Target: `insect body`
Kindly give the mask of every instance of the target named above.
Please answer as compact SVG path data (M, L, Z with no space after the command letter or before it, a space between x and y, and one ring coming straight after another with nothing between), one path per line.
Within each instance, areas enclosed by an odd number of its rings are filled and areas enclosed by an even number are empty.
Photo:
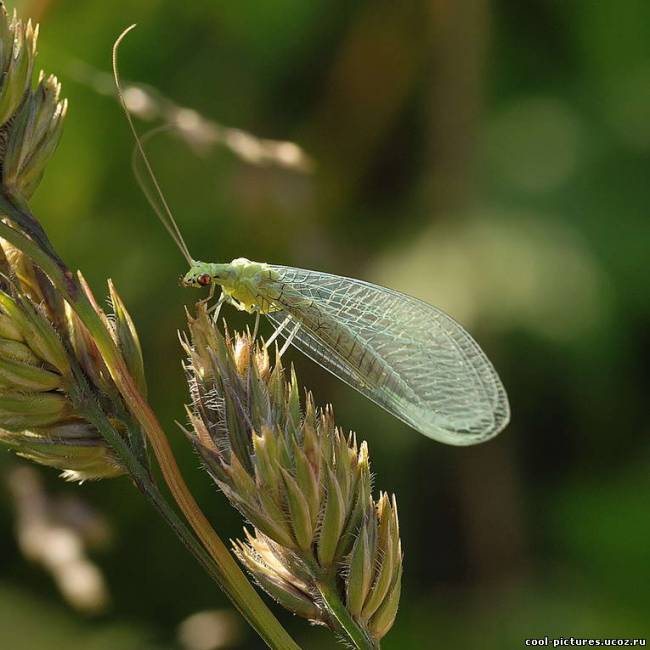
M509 423L510 411L507 396L499 377L485 354L463 327L439 309L399 292L358 280L319 272L250 261L240 257L229 263L210 263L195 261L190 254L154 175L123 99L117 67L117 48L130 27L116 41L113 52L113 68L116 87L139 153L155 189L154 193L148 191L136 169L136 176L152 206L191 267L181 281L187 287L222 287L221 302L227 302L250 313L264 314L275 326L275 332L267 341L267 346L280 335L312 359L391 413L428 437L450 444L467 445L484 441L498 434Z
M498 434L509 421L509 406L504 388L490 361L467 332L444 312L407 295L366 282L319 272L253 262L240 257L229 264L194 262L182 281L185 286L200 287L220 285L223 299L243 310L265 314L277 328L273 337L280 335L329 371L425 435L449 444L464 445L480 442Z

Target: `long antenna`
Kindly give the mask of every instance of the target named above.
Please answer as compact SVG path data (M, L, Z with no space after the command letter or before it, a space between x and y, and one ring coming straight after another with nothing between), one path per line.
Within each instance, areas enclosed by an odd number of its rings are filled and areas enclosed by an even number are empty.
M113 76L118 96L132 133L139 153L155 189L155 193L160 201L163 210L157 205L138 173L136 178L144 194L151 206L189 264L193 264L193 260L170 209L145 152L126 104L120 83L120 78L118 66L118 49L125 36L136 27L136 23L125 29L116 40L113 46L112 57Z
M170 230L164 210L160 205L160 201L157 195L151 188L150 177L145 167L143 170L141 154L137 144L133 148L131 156L131 168L136 181L147 201L174 240L180 248L182 244L179 244L178 237L175 231ZM153 128L138 137L141 144L144 149L151 138L161 132L170 130L173 126L169 124L163 124Z

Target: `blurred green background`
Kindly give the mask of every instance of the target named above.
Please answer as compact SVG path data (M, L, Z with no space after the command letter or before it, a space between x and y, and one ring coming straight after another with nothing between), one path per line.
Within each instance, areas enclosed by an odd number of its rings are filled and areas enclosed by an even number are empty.
M9 5L41 23L39 66L61 77L70 106L64 138L32 203L69 266L80 267L99 296L111 276L131 311L143 342L152 402L171 437L186 476L224 540L241 534L241 521L203 473L173 420L182 418L186 392L176 331L183 327L183 305L199 297L176 285L186 264L151 212L134 181L130 166L132 141L107 77L113 40L127 24L140 23L121 50L123 79L148 85L137 126L141 132L172 114L191 126L200 118L302 146L315 163L310 173L276 164L252 164L220 144L162 134L147 147L194 257L217 261L239 256L360 277L416 295L449 311L471 331L493 360L510 394L513 422L496 440L475 448L445 447L418 435L291 350L301 378L321 403L333 402L339 423L368 441L378 489L397 493L405 554L403 598L396 624L383 648L523 648L523 638L548 636L629 637L650 635L650 454L648 414L650 383L650 303L648 182L650 167L650 3L642 1L423 1L260 0L253 2L138 0L119 4L95 0L26 0ZM15 650L209 650L216 647L261 648L261 643L229 609L228 602L126 479L80 486L63 484L52 470L38 469L48 499L71 504L99 530L90 558L103 577L111 603L92 616L65 602L49 574L23 557L15 541L15 499L8 479L0 484L0 631L3 646ZM274 608L300 644L310 649L335 647L332 636ZM2 451L0 474L15 477L19 460ZM190 634L211 629L206 645ZM251 322L230 310L230 324Z

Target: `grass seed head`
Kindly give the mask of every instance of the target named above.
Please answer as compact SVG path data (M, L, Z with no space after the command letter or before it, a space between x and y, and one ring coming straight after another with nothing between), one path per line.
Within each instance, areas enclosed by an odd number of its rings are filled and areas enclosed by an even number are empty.
M67 109L67 101L60 98L61 85L55 76L40 73L36 86L32 88L32 78L38 33L38 26L32 25L31 21L23 22L14 15L10 18L4 6L0 3L0 165L2 185L8 190L28 199L34 192L42 177L47 163L58 145Z
M253 532L246 532L246 539L235 542L235 552L260 586L287 609L315 622L335 627L331 609L322 597L318 586L326 582L334 587L351 617L370 639L377 641L389 631L398 609L402 559L395 501L382 494L377 502L373 502L367 444L358 445L354 435L345 435L335 424L332 408L317 409L309 392L301 404L301 387L293 368L288 375L278 357L272 364L267 350L248 334L220 333L203 305L199 307L196 318L189 318L189 338L185 340L188 378L192 400L188 433L208 472L233 504L253 526Z
M96 347L84 327L70 310L65 309L62 301L47 278L32 265L28 258L5 242L0 242L0 264L3 274L0 284L0 441L21 456L38 463L59 469L68 480L84 480L114 477L123 474L124 470L98 431L78 413L75 405L79 390L79 372L83 373L87 388L93 392L90 397L104 412L114 429L126 436L129 424L124 419L126 410ZM114 317L105 319L113 335L139 382L144 382L142 356L133 324L115 288L111 284L110 294L115 310Z
M3 3L0 3L0 70L2 82L0 86L0 125L7 123L12 117L22 102L26 93L30 88L38 34L38 26L32 25L31 21L25 22L17 18L15 12L10 18Z

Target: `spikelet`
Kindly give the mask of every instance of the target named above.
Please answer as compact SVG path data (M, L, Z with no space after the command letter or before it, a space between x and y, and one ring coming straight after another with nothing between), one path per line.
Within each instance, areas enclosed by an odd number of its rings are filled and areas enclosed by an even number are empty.
M29 259L6 242L0 241L0 264L4 276L0 286L0 442L8 446L21 456L42 464L60 469L64 477L70 480L83 480L116 477L123 474L124 470L98 431L75 409L75 395L79 394L79 377L72 368L83 374L93 399L103 410L114 429L126 436L130 423L124 421L125 408L92 339L73 312L66 307L48 280ZM114 317L106 320L117 343L139 383L144 383L143 365L139 343L129 315L114 288L109 285L111 300L115 308Z
M396 501L383 494L373 502L367 445L336 426L331 408L317 409L309 392L302 407L299 384L295 372L286 373L278 357L272 366L268 353L247 334L221 334L202 306L195 319L189 318L190 339L185 341L192 406L188 411L191 426L187 432L210 474L230 501L254 527L253 533L246 531L246 539L235 542L236 554L262 587L277 601L294 613L337 630L337 621L322 586L335 590L336 598L364 635L374 644L385 635L393 624L399 601L402 564Z
M28 199L33 193L41 179L46 165L58 145L67 109L67 101L60 98L60 84L54 76L40 73L36 87L32 89L32 78L38 33L38 26L18 19L15 13L10 19L4 6L0 3L0 150L2 187L7 191Z

